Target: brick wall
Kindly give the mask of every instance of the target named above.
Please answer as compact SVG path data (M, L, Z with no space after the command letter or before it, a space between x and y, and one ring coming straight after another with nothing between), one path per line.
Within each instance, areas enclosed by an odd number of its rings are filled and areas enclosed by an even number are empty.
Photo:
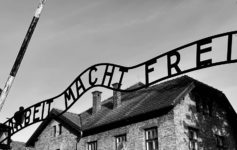
M124 134L126 133L127 137L127 141L125 145L126 145L127 150L146 150L145 141L145 129L153 127L157 127L158 131L159 150L175 150L175 140L174 136L175 132L174 130L173 113L171 112L167 115L160 117L133 124L122 127L93 135L82 138L78 144L78 149L81 150L87 150L87 144L88 142L97 141L98 149L99 150L115 150L115 136L119 135Z
M193 127L197 129L198 133L198 142L199 150L216 150L217 148L216 135L220 135L225 137L226 150L236 150L236 145L235 138L233 134L233 127L230 126L230 120L227 120L226 113L221 105L215 102L221 97L210 95L203 95L197 94L203 92L193 92L186 95L180 103L176 105L177 106L173 109L174 115L175 129L177 150L189 150L189 140L188 127ZM212 111L211 115L205 115L197 111L196 106L196 100L197 96L204 100L208 99L212 101Z
M189 127L197 129L198 133L198 142L199 150L216 150L216 139L215 135L220 135L226 137L226 150L236 150L236 140L233 133L232 128L234 128L230 126L230 120L227 120L227 114L225 110L222 105L215 102L221 97L210 95L200 94L194 90L189 92L186 96L182 98L174 108L174 109L167 114L160 117L155 118L114 129L81 138L78 143L75 135L69 132L66 128L62 127L62 134L56 137L53 134L53 126L59 123L53 120L44 130L40 135L37 140L35 144L35 150L87 150L88 148L88 142L97 141L98 150L115 150L115 136L123 134L127 134L127 140L125 147L129 150L146 150L145 139L145 129L153 127L157 127L158 131L158 136L159 150L189 150ZM211 116L205 115L201 113L197 112L196 105L197 105L196 100L197 97L204 99L208 99L213 101L212 106L212 112Z
M28 149L25 147L25 143L16 141L12 141L11 144L11 150L33 150L29 148Z
M65 150L76 150L76 136L68 131L70 130L65 129L67 128L62 127L62 134L55 137L54 135L54 131L53 127L54 125L58 125L58 122L53 120L49 124L43 131L38 138L38 141L35 142L35 146L34 149L37 150L58 150L56 149Z

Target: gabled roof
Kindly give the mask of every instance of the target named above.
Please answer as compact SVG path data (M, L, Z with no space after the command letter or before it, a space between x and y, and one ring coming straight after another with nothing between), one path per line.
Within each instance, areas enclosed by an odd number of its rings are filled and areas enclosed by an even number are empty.
M130 93L124 93L122 96L122 105L117 108L113 109L113 99L112 97L106 100L102 103L102 109L98 112L96 114L92 114L92 108L91 108L80 115L82 119L82 130L85 131L105 125L132 118L150 112L156 111L173 106L173 102L188 88L192 86L192 81L185 77L181 77L174 80L168 81L154 86L149 88Z
M63 111L58 109L53 108L46 119L46 120L43 121L30 138L26 143L25 145L28 147L30 146L34 146L34 142L41 133L48 125L52 120L53 119L59 122L65 127L69 130L76 135L80 136L81 134L81 130L80 125L81 127L80 119L78 115L73 113L68 112L61 114L63 115L57 116Z
M75 130L77 134L75 135L80 135L80 131L83 130L83 136L93 134L114 128L124 125L148 119L160 115L162 115L170 111L182 97L186 95L190 90L197 86L201 86L203 90L207 87L208 91L212 91L215 93L223 93L213 88L194 79L187 76L183 76L178 78L161 83L148 88L133 92L126 93L122 93L122 103L118 108L113 108L113 98L111 97L103 101L101 109L96 113L92 114L92 108L80 114L75 114L67 112L62 115L55 120L60 120L72 130ZM49 121L46 120L42 123L31 137L26 144L28 145L32 145L37 137L47 125ZM50 113L55 115L60 113L61 111L54 108ZM138 83L128 88L134 88L138 86L142 86L142 83ZM230 104L229 105L233 110Z

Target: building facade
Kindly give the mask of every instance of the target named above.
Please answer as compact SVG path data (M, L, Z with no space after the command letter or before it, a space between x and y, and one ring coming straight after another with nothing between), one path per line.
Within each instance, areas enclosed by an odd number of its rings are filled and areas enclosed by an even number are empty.
M27 142L25 146L38 150L237 150L237 134L236 130L237 124L237 116L234 110L225 96L221 91L207 85L187 76L183 76L145 89L130 93L123 93L114 91L113 96L107 100L101 101L101 92L97 91L93 92L93 107L80 114L65 113L59 117L54 117L62 111L55 109L52 110L48 119L42 123ZM141 86L141 82L129 88ZM118 84L114 84L115 88Z

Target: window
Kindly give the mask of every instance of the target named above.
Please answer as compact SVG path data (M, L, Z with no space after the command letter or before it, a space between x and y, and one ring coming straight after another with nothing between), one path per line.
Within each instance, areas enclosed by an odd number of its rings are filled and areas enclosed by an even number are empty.
M210 102L204 102L203 105L203 113L204 115L208 115L211 116L212 112L212 103Z
M224 150L225 146L224 141L225 140L224 136L216 135L216 139L217 147L218 150Z
M126 134L122 134L124 135L120 135L115 137L116 139L115 143L116 141L116 150L122 150L124 147L125 142L127 141Z
M88 150L97 150L97 141L92 141L94 142L89 142L88 145Z
M152 128L145 130L146 148L146 150L158 150L158 138L157 127L153 127L155 128Z
M55 124L53 127L53 136L56 137L57 127Z
M56 124L58 125L54 125L53 128L53 136L56 137L62 134L62 125L60 124Z
M62 126L63 125L59 124L59 135L63 134L62 133Z
M202 113L204 115L212 116L212 102L209 100L199 100L201 99L197 100L196 104L197 110L197 112Z
M198 136L197 129L191 128L189 128L189 149L192 150L198 150Z

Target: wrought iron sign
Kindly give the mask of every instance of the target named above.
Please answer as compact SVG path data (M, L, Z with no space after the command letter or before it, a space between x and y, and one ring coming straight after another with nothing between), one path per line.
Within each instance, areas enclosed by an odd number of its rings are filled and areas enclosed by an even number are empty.
M205 38L174 49L168 52L153 58L147 61L137 65L130 67L122 66L114 64L106 63L97 64L90 67L85 70L60 94L50 99L44 100L25 109L20 111L23 115L22 121L17 121L14 116L5 122L4 124L10 127L10 136L23 129L33 124L46 119L52 107L55 103L59 102L65 107L60 115L64 113L77 102L78 99L90 89L96 87L104 87L113 90L130 92L149 87L150 86L163 80L186 73L197 70L214 66L233 63L237 62L237 56L235 59L232 52L237 51L237 31L233 31ZM122 84L126 82L126 78L133 72L137 70L144 76L145 82L144 86L133 89L126 90L122 88ZM222 39L224 47L223 50L225 54L222 60L214 61L214 57L205 58L201 57L205 54L211 53L216 48L211 46L213 44L219 40L217 39ZM194 49L194 53L190 53L190 55L194 55L196 59L192 59L194 65L190 67L185 69L180 66L180 62L184 59L181 52L188 48ZM159 72L165 73L164 76L156 78L151 78L153 72ZM162 64L167 64L165 72L160 70L158 66L162 60ZM114 89L111 84L116 82L120 84L117 89ZM0 141L3 142L4 140Z

